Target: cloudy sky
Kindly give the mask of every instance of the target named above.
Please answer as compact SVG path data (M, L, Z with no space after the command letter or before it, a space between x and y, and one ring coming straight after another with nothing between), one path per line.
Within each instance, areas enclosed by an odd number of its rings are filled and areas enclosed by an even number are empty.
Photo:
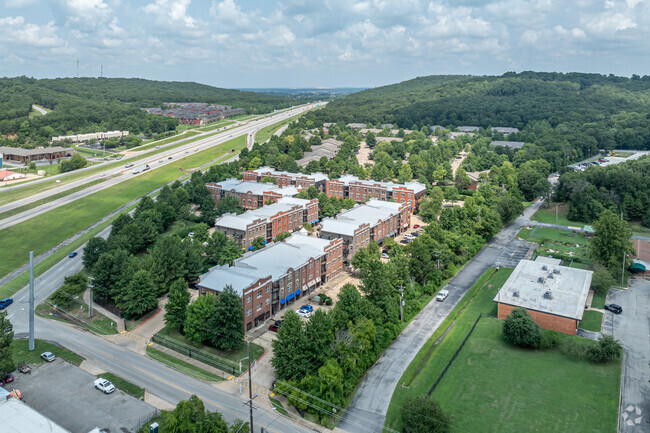
M79 76L99 76L101 64L106 77L137 77L162 80L193 81L224 87L337 87L347 86L370 87L397 82L419 76L437 74L495 74L521 70L595 72L628 76L649 74L650 67L650 0L449 0L445 1L393 0L0 0L0 76L62 77L76 75L76 62L79 58Z

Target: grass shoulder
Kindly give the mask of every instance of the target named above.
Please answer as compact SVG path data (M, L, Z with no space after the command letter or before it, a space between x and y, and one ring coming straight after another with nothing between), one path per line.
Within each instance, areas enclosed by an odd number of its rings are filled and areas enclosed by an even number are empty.
M13 343L13 358L17 365L23 362L32 367L40 365L46 362L40 356L41 353L46 352L51 352L57 357L79 366L83 360L79 355L60 346L43 340L35 339L33 351L29 351L29 339L15 339Z
M125 380L120 377L108 372L97 375L101 378L105 379L109 381L118 389L140 400L144 400L145 389L139 387Z
M171 355L152 347L147 347L146 352L147 356L170 367L200 380L215 382L224 380L222 377Z

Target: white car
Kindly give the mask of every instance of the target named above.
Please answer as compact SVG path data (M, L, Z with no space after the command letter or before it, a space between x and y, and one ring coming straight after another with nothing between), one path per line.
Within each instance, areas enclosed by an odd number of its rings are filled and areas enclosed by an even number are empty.
M107 173L106 172L102 172L101 175L102 177L107 175Z
M296 311L299 316L305 318L309 318L311 314L309 311L300 309Z
M105 394L109 394L113 392L115 389L114 385L109 381L105 379L101 378L96 379L94 383L95 388L105 393Z
M443 301L448 297L449 293L449 291L447 290L442 290L437 294L436 299L436 301L442 302Z
M48 362L53 362L56 358L56 357L53 353L49 352L45 352L40 355L40 357L43 359Z

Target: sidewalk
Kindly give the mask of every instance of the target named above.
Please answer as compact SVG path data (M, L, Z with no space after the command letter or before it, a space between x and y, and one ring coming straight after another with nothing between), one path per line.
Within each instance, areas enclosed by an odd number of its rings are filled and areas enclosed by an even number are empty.
M105 316L116 323L117 331L119 333L125 332L124 321L122 318L107 310L103 307L97 303L93 303L93 309ZM88 306L90 301L90 297L89 290L86 290L83 294L83 300Z

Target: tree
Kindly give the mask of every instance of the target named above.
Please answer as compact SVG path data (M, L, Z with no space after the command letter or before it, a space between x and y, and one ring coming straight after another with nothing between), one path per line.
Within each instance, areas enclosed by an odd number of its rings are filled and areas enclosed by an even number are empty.
M265 240L264 237L260 237L262 236L258 237L257 237L253 239L252 245L255 250L258 250L263 248L265 244Z
M86 270L91 270L94 265L102 254L108 251L110 247L107 241L103 238L95 236L89 240L84 248L82 261L84 266Z
M192 395L187 401L180 401L173 411L163 411L160 431L167 433L228 433L245 432L249 430L248 423L245 423L241 420L235 420L232 425L228 425L219 412L207 412L203 403L196 395Z
M597 344L593 344L588 347L586 352L588 357L592 362L603 363L608 362L618 357L622 352L622 345L610 335L601 335Z
M515 308L507 317L503 325L504 338L511 344L528 348L538 348L541 340L541 328L534 321L525 309L521 308Z
M208 265L229 265L243 254L243 250L234 240L230 238L223 232L216 230L209 239L205 251Z
M243 327L244 317L242 298L236 293L232 287L227 285L217 298L212 315L208 318L209 336L210 343L219 350L230 351L238 348L242 345L245 332Z
M15 364L13 358L13 335L14 337L13 327L10 321L7 317L7 311L0 311L0 373L3 377L4 374L12 372L15 368Z
M290 237L291 235L291 233L287 232L281 232L275 237L275 241L278 242L280 242Z
M204 247L198 242L182 242L185 258L185 268L187 271L186 277L188 281L195 281L205 270L204 265L205 267Z
M61 161L60 170L63 173L76 170L85 167L89 162L82 156L78 154L75 154L68 160Z
M285 319L282 325L278 330L277 337L272 343L273 351L274 355L271 361L276 373L277 377L282 380L288 380L295 378L303 377L306 371L310 371L312 368L306 358L305 347L307 337L305 333L302 321L294 311L290 310L285 314Z
M591 285L592 289L596 292L606 293L608 289L616 285L616 281L612 275L607 269L603 268L596 268L593 273Z
M503 226L507 224L513 220L523 212L524 208L522 203L515 196L511 194L507 194L502 197L496 204L495 209L499 214L501 218Z
M185 250L181 240L178 236L162 237L150 251L151 262L152 266L150 271L157 290L157 297L167 292L172 282L179 278L185 278L187 274Z
M372 132L368 132L366 135L366 141L367 145L371 148L375 146L377 143L376 137L374 133Z
M630 239L631 235L631 230L627 222L618 218L615 214L608 210L604 210L601 214L599 219L593 224L595 232L589 242L589 253L591 257L595 259L597 263L607 268L612 275L617 275L623 266L627 269L627 264L623 264L624 257L628 256L634 252Z
M124 287L126 287L131 276L126 272L129 267L124 265L129 261L129 255L124 249L114 249L101 254L93 267L94 287L94 296L98 299L102 299L106 302L117 293L120 293Z
M191 297L187 285L183 279L177 279L170 285L169 297L165 307L165 313L164 317L166 325L175 328L180 328L185 324L186 316L186 310Z
M425 222L429 222L433 221L437 219L442 209L442 205L444 200L444 194L441 188L436 186L433 189L430 195L426 196L422 201L419 208L419 214Z
M457 188L464 189L468 188L471 184L471 180L464 169L460 168L457 169L454 181L455 183Z
M442 410L439 404L426 396L414 397L408 396L402 409L402 418L405 424L405 431L409 433L446 433L450 431L450 419Z
M128 286L128 290L123 295L120 300L120 306L125 317L130 318L135 317L139 317L155 309L158 305L156 294L156 288L149 274L146 270L138 270L133 276Z
M216 296L210 292L205 295L199 296L197 300L188 305L186 311L186 317L184 329L185 336L192 341L198 344L208 341L210 337L209 320L214 311L214 307L216 303Z
M209 227L206 223L200 223L195 226L193 230L194 234L194 239L199 242L206 242L208 239L209 235L208 231Z
M245 209L242 206L237 198L233 196L227 196L220 200L216 207L218 215L222 215L226 213L234 213L238 215L243 213Z

